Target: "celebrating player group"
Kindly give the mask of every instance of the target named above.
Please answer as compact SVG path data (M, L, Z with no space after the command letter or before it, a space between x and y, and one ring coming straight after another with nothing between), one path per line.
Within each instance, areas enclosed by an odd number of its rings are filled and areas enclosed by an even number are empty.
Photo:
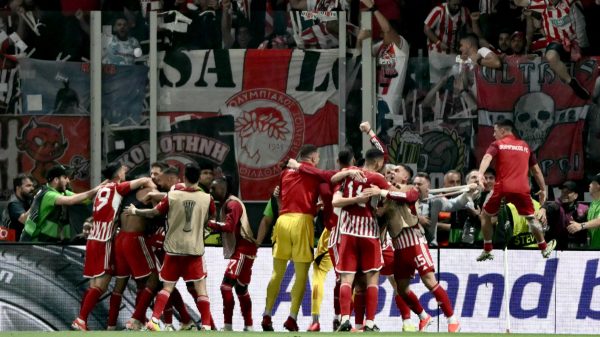
M87 317L109 286L112 277L117 278L111 296L107 329L115 329L123 292L131 276L138 286L135 311L125 327L130 330L174 330L172 320L174 309L178 312L182 330L216 330L216 323L222 323L224 331L231 331L236 293L244 322L244 331L253 331L252 301L248 288L257 251L267 233L272 229L272 275L268 285L261 326L264 331L274 331L272 320L273 310L288 263L292 261L295 273L289 316L282 327L290 331L299 331L297 317L312 264L312 322L307 331L321 331L319 316L324 291L333 291L335 313L333 327L335 331L378 331L375 318L378 305L379 276L386 276L393 287L395 303L402 315L402 331L426 331L432 320L408 285L416 272L438 303L447 320L447 332L460 332L460 325L446 291L436 280L434 264L428 248L429 212L453 212L465 208L481 190L485 173L494 158L498 178L480 214L484 239L484 250L477 260L493 260L491 238L493 231L491 219L498 212L502 198L514 203L520 215L526 218L544 258L548 258L556 242L545 242L541 225L534 215L528 179L530 172L543 191L544 178L528 145L514 136L512 121L499 121L494 126L495 141L489 146L478 171L473 171L471 184L443 190L443 194L433 195L420 189L428 175L419 172L414 178L412 169L405 164L387 165L387 151L367 122L360 123L360 130L368 136L373 146L365 152L363 164L357 166L352 151L343 150L338 153L338 170L318 170L319 152L314 145L302 145L297 158L284 162L279 183L255 235L249 221L244 204L236 195L228 176L214 178L213 166L187 164L180 183L177 169L160 162L152 164L150 176L125 182L126 167L112 164L102 170L106 180L96 194L86 250L84 276L90 279L90 285L83 297L80 313L71 325L74 330L88 330ZM224 322L213 322L206 283L207 270L203 255L206 234L221 232L224 255L228 262L220 288L223 301ZM199 326L192 319L175 284L181 279L185 282L201 316ZM314 250L315 215L319 209L325 228ZM326 275L332 268L336 273L335 289L324 289ZM419 318L419 326L413 326L410 319L412 310ZM151 318L145 316L154 299Z

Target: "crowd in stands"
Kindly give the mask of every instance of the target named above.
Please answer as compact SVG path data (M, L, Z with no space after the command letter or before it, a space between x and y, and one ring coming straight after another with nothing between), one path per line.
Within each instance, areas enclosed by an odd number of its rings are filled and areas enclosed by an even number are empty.
M12 55L24 55L44 60L68 59L74 61L89 59L89 11L103 10L102 21L106 36L117 35L121 40L128 39L132 45L148 40L149 32L148 10L156 10L160 14L159 33L164 48L208 49L239 48L335 48L339 45L337 16L336 11L345 10L348 17L348 47L354 47L358 33L360 10L366 8L357 0L323 0L312 2L304 0L257 0L253 1L229 0L88 0L84 1L64 0L1 0L0 29L5 32L11 41L2 44L2 53ZM510 45L511 39L524 39L523 53L539 51L544 35L542 1L512 0L508 1L452 0L447 3L437 0L415 1L378 0L374 2L394 29L407 40L411 47L411 55L416 56L419 49L440 51L442 46L446 54L457 54L458 47L457 35L470 31L475 31L486 45L492 45L500 52L509 54L516 52ZM577 24L577 35L582 54L598 55L600 44L598 34L589 34L598 30L598 20L591 19L600 15L600 7L595 0L575 1L559 0L572 9L571 16ZM450 27L450 34L434 46L434 40L422 23L430 25L436 20L442 18L442 25L454 20L454 27ZM456 7L460 14L457 18L446 17L441 10L449 5ZM374 37L379 38L380 28L374 19Z

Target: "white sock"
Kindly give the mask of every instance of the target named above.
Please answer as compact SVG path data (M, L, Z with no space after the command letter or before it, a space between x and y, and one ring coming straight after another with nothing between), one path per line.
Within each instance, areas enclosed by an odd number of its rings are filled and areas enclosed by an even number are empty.
M349 321L350 317L349 315L342 315L341 320L342 323L346 321Z
M232 324L224 324L224 330L227 331L232 331Z
M297 320L297 313L290 313L289 316L290 317L294 319L295 320Z
M356 330L360 330L364 327L363 326L362 324L356 324Z
M456 315L453 315L447 318L448 322L448 324L456 324L458 322L456 317L454 316Z
M373 328L374 324L374 321L372 320L366 320L365 323L366 326L370 328Z
M418 314L420 320L423 320L429 317L429 316L424 309L422 312Z
M336 320L340 321L341 317L341 315L337 314L339 315L334 315L334 320Z
M204 328L205 331L211 331L211 326L209 325L203 325L202 328Z
M272 310L267 310L266 307L263 313L263 316L267 316L271 317L272 315Z
M405 319L404 321L403 319L403 324L406 325L408 324L409 325L412 323L410 319Z

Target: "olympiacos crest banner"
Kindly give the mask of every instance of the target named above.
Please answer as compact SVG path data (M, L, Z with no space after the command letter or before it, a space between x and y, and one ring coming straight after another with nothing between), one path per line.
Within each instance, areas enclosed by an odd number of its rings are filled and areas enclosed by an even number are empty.
M188 113L202 116L228 115L234 117L234 125L231 131L234 137L239 170L241 197L245 200L268 200L271 191L279 182L279 162L290 157L294 158L303 144L313 144L320 148L322 167L334 168L334 150L338 143L338 50L311 51L291 50L213 50L169 51L162 55L163 65L159 74L159 112L180 115ZM356 64L356 58L349 57L349 73Z

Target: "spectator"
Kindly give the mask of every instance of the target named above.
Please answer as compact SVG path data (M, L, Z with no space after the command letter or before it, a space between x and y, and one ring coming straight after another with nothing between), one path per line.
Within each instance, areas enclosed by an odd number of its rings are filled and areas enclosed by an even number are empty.
M458 50L459 36L465 33L471 31L471 19L468 9L462 6L461 0L448 0L448 2L435 7L429 14L425 21L424 32L428 39L430 74L430 83L434 84L439 82L442 77L449 72L455 63Z
M65 55L70 55L70 60L75 61L79 61L82 57L89 58L90 44L89 36L90 32L90 27L89 23L90 15L90 11L97 10L101 7L98 0L61 0L61 8L64 19L64 36L62 40L62 50Z
M101 184L88 191L76 194L67 189L71 172L64 166L59 164L52 167L46 174L47 182L36 195L33 200L20 240L26 242L62 242L69 241L72 237L72 232L71 227L68 221L68 214L65 206L80 204L94 196Z
M567 83L578 97L585 100L589 99L590 95L589 91L579 83L577 79L571 76L565 64L570 61L578 62L581 58L581 51L580 47L583 39L587 39L577 27L576 22L582 25L584 21L583 15L577 14L579 10L574 0L550 0L546 1L536 1L529 5L528 9L534 12L541 13L542 19L542 26L545 36L546 45L544 54L550 67L563 82ZM530 37L532 24L528 22L528 35ZM529 15L528 20L533 20L532 15Z
M189 26L186 38L186 46L190 49L222 49L223 45L221 32L222 28L221 20L222 12L217 1L218 0L194 0L194 4L198 7L198 10L191 12L189 16L192 20L192 22Z
M499 53L504 54L510 54L511 52L511 36L509 32L507 31L503 31L498 34L498 49Z
M515 31L510 37L510 53L507 53L507 54L519 56L526 54L525 34L524 33L519 31Z
M466 194L450 199L443 197L434 197L429 192L430 184L430 179L428 173L420 172L416 174L414 181L414 185L418 188L420 196L420 201L418 211L418 218L419 224L425 229L425 235L430 246L438 247L437 233L438 217L440 212L451 212L463 208L467 203L469 201Z
M105 49L103 60L103 64L128 65L133 65L136 58L141 56L142 52L138 40L129 36L129 27L127 19L124 17L119 17L114 20L113 29L113 34L110 38Z
M587 231L581 231L574 234L570 234L567 229L571 221L585 222L587 216L588 206L577 201L579 196L576 183L572 181L566 181L561 187L561 195L554 201L548 201L543 204L537 215L541 222L549 228L550 234L556 239L558 248L562 250L573 247L580 247L587 244Z
M15 231L15 240L19 239L25 223L29 214L29 210L33 197L34 187L33 178L27 174L22 173L13 178L13 192L2 215L2 224Z
M479 217L481 208L478 204L481 197L481 192L477 191L471 198L464 209L458 211L453 213L451 223L452 227L450 231L450 244L468 245L472 246L480 235L480 224ZM477 170L471 170L466 176L466 184L477 184L478 182Z
M573 234L588 228L589 243L588 248L595 249L600 249L600 178L600 174L597 175L593 176L589 185L589 190L592 200L587 215L587 221L583 222L579 222L572 220L567 228L569 233Z

